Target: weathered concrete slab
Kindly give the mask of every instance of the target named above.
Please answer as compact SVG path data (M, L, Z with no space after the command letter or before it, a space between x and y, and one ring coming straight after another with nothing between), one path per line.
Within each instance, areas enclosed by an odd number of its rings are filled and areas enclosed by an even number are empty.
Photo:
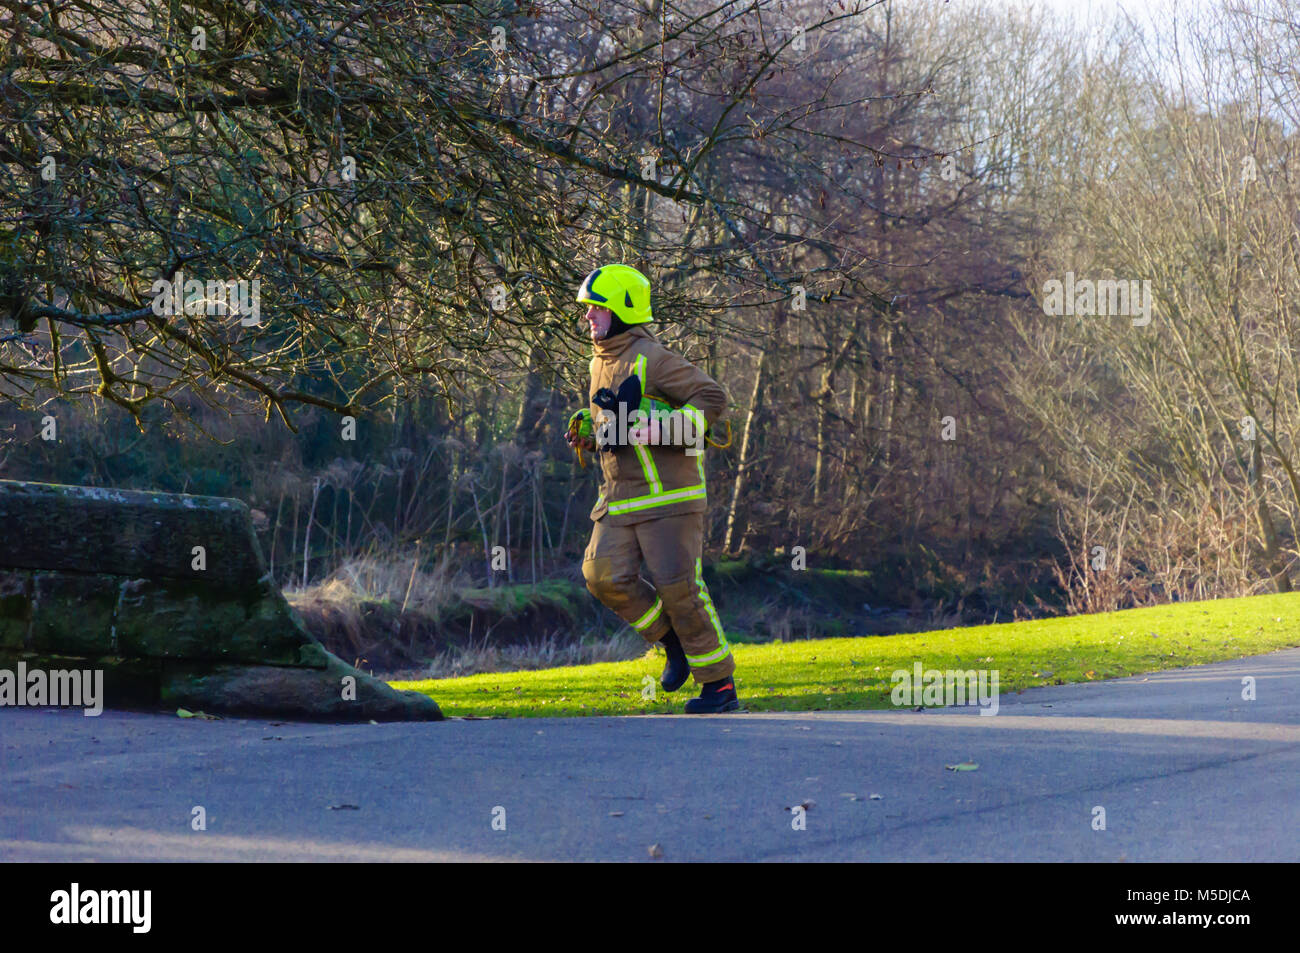
M30 626L32 590L31 573L12 572L0 570L0 649L22 649L26 647Z
M366 676L330 654L324 669L259 665L197 666L191 663L164 663L160 685L163 704L207 711L218 710L232 714L255 714L325 720L354 720L357 708L364 709L366 717L379 721L407 721L428 720L426 703L430 700L418 693L394 691L387 683Z
M400 692L332 656L308 631L267 574L247 508L237 500L0 481L0 667L13 672L21 661L27 670L95 669L105 672L105 704L110 707L145 707L160 704L230 713L339 720L438 720L443 717L436 703L419 693Z
M207 589L199 584L169 580L134 579L123 582L115 623L118 649L126 656L292 665L298 665L298 650L303 644L301 630L290 621L269 586L261 585L235 598Z
M73 655L106 656L115 654L113 640L113 618L121 584L121 578L107 574L80 574L39 572L34 574L29 645L36 652L56 652Z
M6 568L91 573L109 572L132 577L200 580L212 588L237 590L254 585L266 572L246 505L233 499L0 480L0 565ZM202 547L202 569L196 569L195 547Z

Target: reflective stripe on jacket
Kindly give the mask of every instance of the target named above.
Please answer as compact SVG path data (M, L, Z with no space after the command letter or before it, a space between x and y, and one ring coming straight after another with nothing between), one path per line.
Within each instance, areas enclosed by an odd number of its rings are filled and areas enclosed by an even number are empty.
M651 518L705 511L706 503L704 453L687 454L688 446L651 445L623 447L611 453L599 453L603 478L600 493L590 515L593 520L605 519L613 525L627 525ZM615 390L633 372L641 379L643 394L669 402L702 429L715 424L725 411L728 399L726 391L709 376L682 357L666 349L644 325L636 325L610 339L594 343L589 400L602 386ZM599 420L602 411L592 403L590 409L594 419Z

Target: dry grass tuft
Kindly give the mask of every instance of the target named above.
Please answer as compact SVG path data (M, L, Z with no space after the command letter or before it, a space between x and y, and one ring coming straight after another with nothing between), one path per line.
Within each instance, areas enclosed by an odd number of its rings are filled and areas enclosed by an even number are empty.
M638 635L626 629L608 637L587 635L579 642L550 633L532 642L503 646L479 642L460 647L451 647L435 655L425 667L387 675L391 680L414 680L456 677L482 673L533 670L607 662L626 661L643 656L647 650L647 643Z

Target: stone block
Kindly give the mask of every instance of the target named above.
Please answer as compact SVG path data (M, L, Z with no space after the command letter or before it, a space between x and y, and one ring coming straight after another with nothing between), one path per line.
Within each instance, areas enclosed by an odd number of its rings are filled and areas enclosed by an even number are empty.
M124 656L293 665L298 662L300 649L311 641L311 637L294 623L281 596L261 595L254 589L252 602L210 589L205 586L168 580L134 579L125 582L116 620L118 652Z
M33 592L30 637L30 646L33 651L71 656L110 656L115 654L112 635L114 613L122 580L112 575L50 572L33 573Z
M0 526L5 527L5 552L0 557L0 568L98 573L108 570L124 576L204 581L210 587L237 591L256 585L266 572L247 506L233 499L0 480ZM203 569L195 569L194 547L203 547Z
M0 649L20 650L27 647L31 620L32 581L30 572L0 570Z

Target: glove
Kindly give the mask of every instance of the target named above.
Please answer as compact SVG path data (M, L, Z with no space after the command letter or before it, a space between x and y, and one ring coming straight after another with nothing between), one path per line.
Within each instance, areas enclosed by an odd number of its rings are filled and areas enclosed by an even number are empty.
M619 419L626 421L630 429L632 411L642 406L641 381L636 375L629 375L619 386L617 393L608 388L600 388L591 400L596 406L610 413L613 417L597 436L597 443L601 451L612 452L627 444L619 441Z

